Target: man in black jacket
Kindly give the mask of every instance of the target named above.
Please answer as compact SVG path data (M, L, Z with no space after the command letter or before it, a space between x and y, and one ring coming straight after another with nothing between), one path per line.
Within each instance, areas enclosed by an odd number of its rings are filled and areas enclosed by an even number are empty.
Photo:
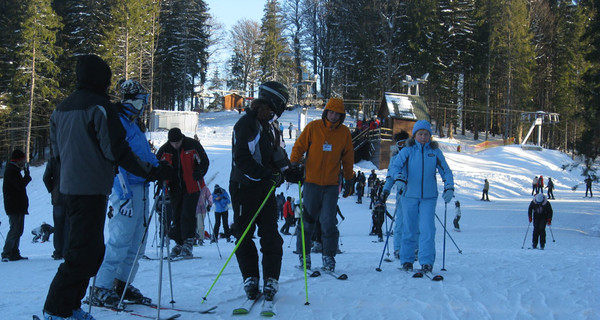
M77 85L75 91L56 107L50 118L50 138L54 154L61 167L60 182L60 192L65 195L65 210L71 224L69 244L64 262L60 266L50 286L44 307L45 319L59 320L65 318L93 320L91 315L81 309L81 300L84 296L91 277L96 274L103 260L104 252L104 227L107 205L107 197L111 192L117 164L131 173L149 180L163 179L170 174L169 167L163 164L156 167L140 160L132 151L126 139L125 131L118 117L117 108L109 99L107 92L112 74L109 65L99 57L94 55L80 55L78 59L76 69Z
M528 209L528 213L529 223L533 222L533 232L532 247L536 249L539 240L540 249L544 249L546 241L546 235L545 226L550 225L553 217L553 210L551 205L548 201L547 197L542 193L538 193L531 202Z
M243 279L245 292L249 299L255 299L258 295L260 274L257 248L252 237L257 227L261 245L264 286L263 291L266 300L272 300L277 290L283 252L283 240L278 231L277 205L273 188L278 187L283 181L282 173L288 169L289 159L281 145L281 132L273 126L272 121L281 115L285 108L288 97L287 89L282 84L275 82L266 82L259 87L259 99L254 99L246 114L234 125L232 139L232 168L230 178L230 191L234 216L234 224L233 233L238 242L256 213L256 219L235 253ZM259 213L258 210L264 200L264 205Z
M26 163L26 157L22 150L15 149L12 153L10 162L7 164L4 175L3 187L4 203L5 211L9 218L9 230L1 256L3 262L22 260L27 258L20 255L19 247L20 241L24 228L24 218L28 213L28 197L26 191L26 187L31 180L29 169ZM24 176L19 172L24 169Z
M179 128L171 128L168 133L168 141L157 151L157 158L170 164L173 168L172 176L166 181L171 203L173 221L168 234L170 238L176 242L176 246L172 250L170 257L180 259L192 258L197 223L196 214L196 209L198 202L201 188L205 186L204 178L209 166L209 159L200 142L192 138L185 137Z

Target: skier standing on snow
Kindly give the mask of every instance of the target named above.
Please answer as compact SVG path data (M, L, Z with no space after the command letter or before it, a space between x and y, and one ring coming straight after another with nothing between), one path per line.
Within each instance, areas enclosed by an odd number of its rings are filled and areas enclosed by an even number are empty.
M228 206L231 202L229 195L226 190L225 190L218 185L216 185L213 194L213 201L212 201L215 205L215 223L212 236L211 243L218 241L219 236L219 232L221 221L223 225L224 235L227 242L230 242L230 231L228 219Z
M400 255L402 266L405 271L413 270L413 262L415 258L415 251L418 241L419 255L419 261L422 271L427 273L432 271L435 260L435 210L438 194L436 178L436 168L444 182L444 191L442 197L446 203L450 202L454 194L453 175L437 143L431 141L431 126L428 121L420 120L414 124L411 138L407 141L406 145L394 159L388 170L390 176L395 177L403 173L407 178L407 184L397 181L403 195L401 199L404 216L403 237ZM390 195L386 192L383 199Z
M148 183L144 178L133 175L120 166L113 184L112 195L108 198L117 212L108 222L108 238L103 262L97 274L94 292L90 298L93 304L102 306L117 307L124 290L125 300L137 303L150 303L151 299L143 296L140 291L131 284L135 278L139 265L139 256L135 259L139 246L141 254L145 251L146 239L144 239L145 229L149 216L149 198ZM133 152L142 160L147 162L154 166L158 166L158 161L152 152L144 133L139 124L139 118L148 102L148 92L137 80L125 80L119 85L123 100L118 104L120 121L126 132L126 139ZM125 287L131 270L131 275L128 286Z
M201 188L197 206L196 209L196 218L197 222L196 233L196 243L201 246L203 245L205 237L205 218L207 213L209 213L213 204L212 195L207 185L206 185Z
M532 191L531 195L537 194L538 192L537 193L538 183L538 178L536 175L532 181Z
M538 180L537 192L535 193L542 193L543 195L544 191L544 183L543 176L540 176Z
M553 214L552 206L548 201L545 195L541 194L537 194L531 202L528 209L528 216L530 224L533 220L533 232L532 247L536 250L539 240L540 249L544 249L546 241L545 225L551 225Z
M3 262L22 260L27 258L20 255L19 246L21 237L24 230L24 217L28 214L29 200L27 194L26 187L32 179L26 159L25 153L18 149L12 151L10 162L6 166L3 182L4 207L9 219L9 231L6 237L5 242L1 256ZM25 172L21 176L21 170Z
M287 88L278 82L265 82L259 88L258 99L253 100L250 107L234 126L232 137L232 167L229 186L234 214L234 235L237 239L239 249L235 252L244 283L244 289L249 300L257 298L259 291L259 255L252 236L257 228L261 247L264 286L262 291L266 300L272 300L278 289L278 280L280 275L283 250L283 240L278 230L277 219L278 221L277 205L274 192L268 194L272 188L280 186L284 180L282 173L289 171L289 160L281 144L280 132L271 123L284 112L289 97ZM256 219L250 227L246 237L240 242L241 237L256 213ZM258 210L264 200L264 205L260 212Z
M455 203L455 217L453 221L453 224L456 231L460 231L460 227L459 222L461 217L461 213L460 202L457 200Z
M285 219L285 223L284 224L280 230L281 233L285 235L290 235L289 230L289 229L292 224L293 219L294 215L292 208L291 203L292 198L288 195L287 200L284 204L283 213Z
M396 185L396 204L394 216L394 235L393 239L394 249L394 256L398 261L400 258L400 250L402 242L403 214L401 201L402 191L400 188L401 184L406 184L406 177L402 175L397 177L393 177L389 176L389 169L382 191L382 192L386 201L387 199L386 193L389 195L393 186ZM403 130L395 136L396 143L396 151L391 160L390 163L394 161L394 157L396 157L405 145L406 140L409 138L409 134ZM401 180L398 184L396 180Z
M488 192L489 190L489 183L487 179L485 179L484 184L484 185L482 193L482 198L480 200L490 201L489 200Z
M371 173L368 179L367 180L367 185L368 189L367 193L370 197L371 193L371 191L377 178L377 176L374 169L372 169Z
M353 176L354 151L350 131L343 123L346 115L342 99L332 98L327 103L321 119L314 120L308 124L297 139L292 149L291 158L291 163L299 163L306 153L306 179L303 192L303 204L308 211L304 213L306 249L311 247L310 240L315 227L315 221L319 221L321 225L323 246L322 258L324 270L334 272L335 268L335 258L339 236L339 231L337 227L336 210L338 198L338 187L340 172L343 167L343 177L349 182ZM297 252L302 253L302 236L298 235L296 247ZM311 263L307 254L306 264L308 269ZM299 258L303 265L303 257L300 253Z
M358 171L357 181L356 185L357 195L357 202L355 203L362 204L362 198L364 194L364 190L366 181L365 174L360 171Z
M587 197L588 191L590 192L590 197L593 197L592 190L592 185L593 179L589 175L584 181L586 185L585 197Z
M168 133L168 141L160 147L156 156L160 161L165 161L173 166L173 175L166 181L171 202L173 222L168 234L170 238L176 242L170 254L170 258L180 258L184 259L193 257L193 247L197 223L195 214L201 189L205 184L203 178L209 168L209 160L200 142L188 137L184 136L179 128L171 128Z
M81 309L81 300L85 295L90 277L96 274L102 262L104 254L104 225L107 207L107 197L111 192L115 175L115 164L121 166L131 173L149 180L164 179L169 176L170 168L162 163L157 168L139 159L131 149L126 139L126 133L119 119L117 107L109 101L107 90L110 84L111 70L107 63L96 55L82 55L78 57L76 71L77 83L75 91L56 107L50 118L50 138L54 155L61 165L60 192L65 195L65 209L71 225L67 254L50 285L44 308L44 316L46 320L79 319L94 320L92 316Z
M547 189L548 189L547 194L548 198L553 200L555 199L554 196L553 191L555 187L554 186L554 182L553 184L552 178L548 178Z

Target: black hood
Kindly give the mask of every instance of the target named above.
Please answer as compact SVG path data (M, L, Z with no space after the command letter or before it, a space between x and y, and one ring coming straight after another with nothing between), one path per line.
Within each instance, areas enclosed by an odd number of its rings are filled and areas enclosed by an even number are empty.
M107 63L99 57L95 55L82 55L78 57L76 69L77 87L91 90L101 94L106 94L109 86L112 74L111 70Z

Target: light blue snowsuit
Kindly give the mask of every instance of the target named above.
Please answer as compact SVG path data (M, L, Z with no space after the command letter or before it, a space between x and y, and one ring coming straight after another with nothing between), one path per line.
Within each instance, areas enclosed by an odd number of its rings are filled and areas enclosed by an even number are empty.
M401 263L413 262L415 257L415 250L418 240L419 256L419 262L421 266L428 264L433 266L435 259L435 210L438 194L436 178L436 168L444 182L444 190L454 188L453 175L443 155L436 142L429 142L422 145L412 138L407 140L407 144L392 161L388 169L388 176L395 177L402 172L407 178L407 187L401 198L401 202L403 213L403 223L402 242L400 254Z
M114 216L108 221L108 236L104 260L97 275L96 286L107 289L113 288L113 282L115 278L125 282L133 268L130 284L134 279L139 265L138 260L134 261L138 248L141 244L149 214L149 204L148 184L145 179L134 175L119 166L119 172L115 178L112 193L109 199L114 209ZM130 120L127 114L120 113L120 119L126 131L126 138L133 152L142 160L157 166L158 160L151 150L145 135L134 120ZM128 198L132 203L132 215L122 215L119 208ZM140 252L141 257L145 251L145 240Z

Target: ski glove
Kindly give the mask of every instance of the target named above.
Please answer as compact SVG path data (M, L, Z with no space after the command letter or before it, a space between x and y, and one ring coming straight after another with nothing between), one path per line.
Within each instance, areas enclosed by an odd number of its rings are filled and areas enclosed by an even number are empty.
M198 181L202 179L204 175L201 171L201 170L199 167L195 169L192 174L193 178Z
M389 191L385 190L384 190L382 194L382 198L381 199L384 204L386 202L388 197L390 193Z
M269 178L272 183L277 187L278 187L284 182L284 178L282 174L278 171L272 173Z
M550 226L551 224L551 219L548 219L547 221L547 225Z
M405 192L407 180L404 174L400 173L396 176L395 182L398 190L398 193L401 195Z
M207 212L210 212L211 206L209 203L206 208Z
M171 177L173 169L171 165L168 162L164 161L160 161L158 166L156 167L152 167L152 168L148 177L147 178L148 181L153 181L158 180L160 181L169 180Z
M449 203L452 199L454 196L454 190L452 189L448 189L444 190L442 197L444 199L445 203Z
M285 172L285 180L291 183L297 183L301 181L303 177L304 173L304 169L302 165L301 164L293 163Z
M132 217L133 210L132 203L131 199L126 199L128 200L121 201L119 209L119 213L124 216L128 217Z
M532 220L532 217L529 217L529 221L531 224Z

